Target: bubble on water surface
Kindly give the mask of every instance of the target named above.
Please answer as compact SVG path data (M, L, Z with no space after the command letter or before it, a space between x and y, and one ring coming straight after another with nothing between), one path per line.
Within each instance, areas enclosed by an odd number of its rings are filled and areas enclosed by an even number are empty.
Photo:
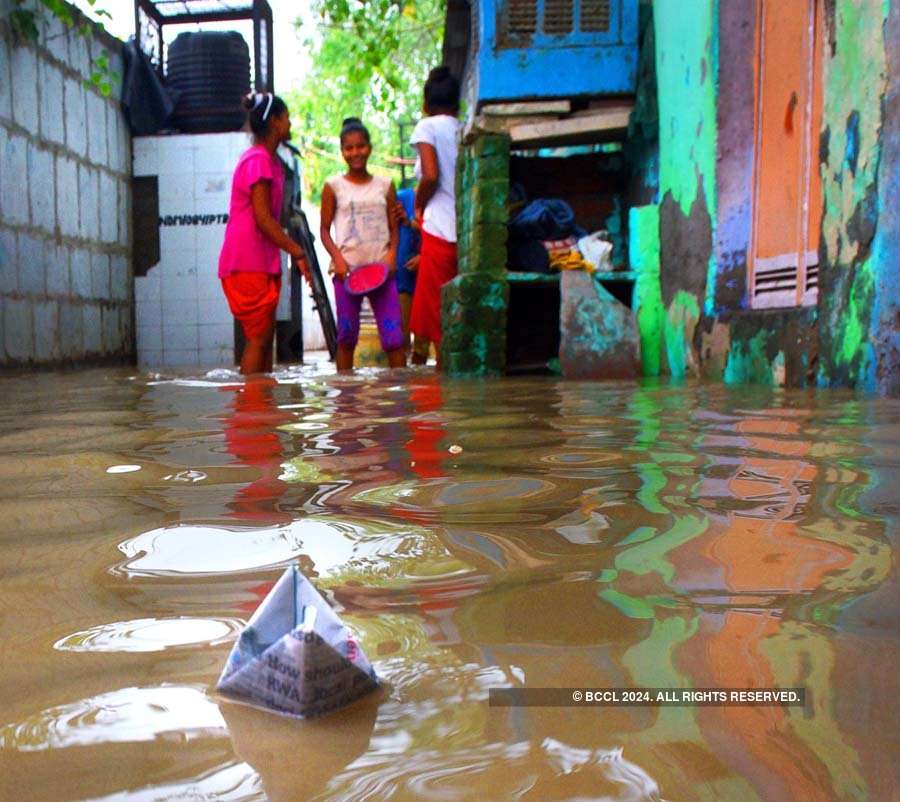
M195 483L203 480L207 478L207 474L201 471L193 470L185 470L177 473L167 475L162 479L165 481L172 481L186 483Z
M122 474L136 472L141 470L141 465L125 464L122 465L116 465L108 467L106 471L109 474Z

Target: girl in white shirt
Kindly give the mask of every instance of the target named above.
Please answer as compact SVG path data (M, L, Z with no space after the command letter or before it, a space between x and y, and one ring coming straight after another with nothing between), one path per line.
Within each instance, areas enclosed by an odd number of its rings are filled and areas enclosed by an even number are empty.
M396 193L390 179L368 173L367 163L372 151L369 132L358 118L348 118L343 122L340 136L341 152L348 168L346 173L331 177L323 187L320 232L322 243L332 258L337 319L337 342L336 366L339 371L352 370L355 348L359 337L362 296L349 293L344 283L347 276L355 267L378 262L387 265L390 275L382 285L367 293L376 321L382 346L391 367L403 367L405 363L405 347L401 311L395 278L398 235L396 220L390 212L396 203Z
M441 290L444 284L453 279L457 273L455 175L458 151L460 84L446 66L432 69L424 86L424 111L426 115L415 127L410 142L417 150L416 175L419 181L415 201L415 211L422 235L418 274L410 318L410 329L417 336L435 342L438 369L441 369L440 343L441 337Z

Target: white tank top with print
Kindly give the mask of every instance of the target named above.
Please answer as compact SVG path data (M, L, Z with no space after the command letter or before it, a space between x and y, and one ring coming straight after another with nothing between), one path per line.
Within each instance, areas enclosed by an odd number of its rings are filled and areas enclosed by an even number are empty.
M390 232L387 213L387 195L391 182L387 177L375 175L366 184L357 184L340 175L331 178L327 182L336 196L336 210L334 220L334 240L351 269L360 265L385 260L390 244Z

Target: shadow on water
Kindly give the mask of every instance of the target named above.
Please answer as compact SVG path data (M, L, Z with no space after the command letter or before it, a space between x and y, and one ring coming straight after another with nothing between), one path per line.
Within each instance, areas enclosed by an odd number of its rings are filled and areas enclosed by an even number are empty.
M0 799L434 800L854 800L891 798L896 780L898 610L893 548L897 535L900 404L852 395L713 386L591 384L538 378L447 382L426 373L365 371L346 377L303 368L248 382L221 370L202 377L166 377L99 371L0 380L0 555L3 571L0 695ZM382 694L321 722L292 722L221 701L211 690L237 632L289 563L298 563L353 628L387 686ZM806 707L488 707L491 687L760 687L806 687Z

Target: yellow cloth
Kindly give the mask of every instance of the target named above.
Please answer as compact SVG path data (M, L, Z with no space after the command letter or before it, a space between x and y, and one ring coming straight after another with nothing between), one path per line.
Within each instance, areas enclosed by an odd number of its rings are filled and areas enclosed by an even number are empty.
M577 270L582 269L589 273L594 272L595 267L584 259L578 250L570 250L568 251L550 255L550 268L556 270Z

